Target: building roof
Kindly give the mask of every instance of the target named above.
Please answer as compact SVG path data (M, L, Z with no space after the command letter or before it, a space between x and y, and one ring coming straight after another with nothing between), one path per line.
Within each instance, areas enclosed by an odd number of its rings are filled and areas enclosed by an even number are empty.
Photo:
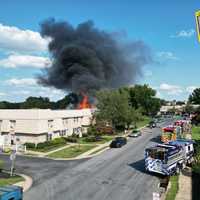
M63 110L59 110L41 109L0 109L0 119L3 120L7 119L11 120L22 119L45 119L66 118L81 117L85 116L89 116L92 114L92 110L90 109L85 109Z

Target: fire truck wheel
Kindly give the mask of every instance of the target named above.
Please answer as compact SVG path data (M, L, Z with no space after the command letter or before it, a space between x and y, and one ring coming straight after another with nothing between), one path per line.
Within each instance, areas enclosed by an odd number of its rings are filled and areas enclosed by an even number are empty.
M182 169L185 169L186 167L186 163L184 161L182 164Z
M180 174L180 166L181 165L177 164L176 169L176 174Z

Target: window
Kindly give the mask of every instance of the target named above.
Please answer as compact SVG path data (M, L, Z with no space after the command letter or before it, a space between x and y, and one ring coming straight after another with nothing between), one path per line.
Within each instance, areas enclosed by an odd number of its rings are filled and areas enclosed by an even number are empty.
M53 120L48 120L48 128L51 128L49 129L53 128Z
M10 120L10 129L13 129L11 130L15 129L16 124L16 120Z
M68 118L63 118L62 121L64 127L67 127L68 123Z

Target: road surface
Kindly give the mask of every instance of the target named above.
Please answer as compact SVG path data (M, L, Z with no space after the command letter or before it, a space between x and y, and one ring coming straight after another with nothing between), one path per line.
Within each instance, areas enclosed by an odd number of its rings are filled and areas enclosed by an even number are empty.
M33 181L34 183L32 188L24 194L24 200L94 200L152 200L152 193L158 191L159 177L145 173L144 168L144 149L149 146L158 141L158 135L160 135L160 128L156 128L152 131L146 129L142 136L137 138L132 138L129 140L127 145L119 149L110 149L103 153L91 159L71 161L55 161L47 159L36 158L18 157L16 163L17 171L22 172L33 177ZM0 156L0 158L7 160L6 156Z

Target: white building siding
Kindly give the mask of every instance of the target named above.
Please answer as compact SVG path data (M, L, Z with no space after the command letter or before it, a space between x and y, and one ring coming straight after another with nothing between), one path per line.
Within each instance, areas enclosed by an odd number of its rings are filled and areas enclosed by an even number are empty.
M57 110L43 109L9 110L5 110L1 109L0 112L0 134L4 135L9 134L7 135L15 136L13 140L19 139L23 143L28 142L32 142L36 143L43 142L47 140L47 138L52 139L62 136L68 136L74 133L78 134L85 126L89 126L91 122L92 117L92 113L90 109L76 110Z

